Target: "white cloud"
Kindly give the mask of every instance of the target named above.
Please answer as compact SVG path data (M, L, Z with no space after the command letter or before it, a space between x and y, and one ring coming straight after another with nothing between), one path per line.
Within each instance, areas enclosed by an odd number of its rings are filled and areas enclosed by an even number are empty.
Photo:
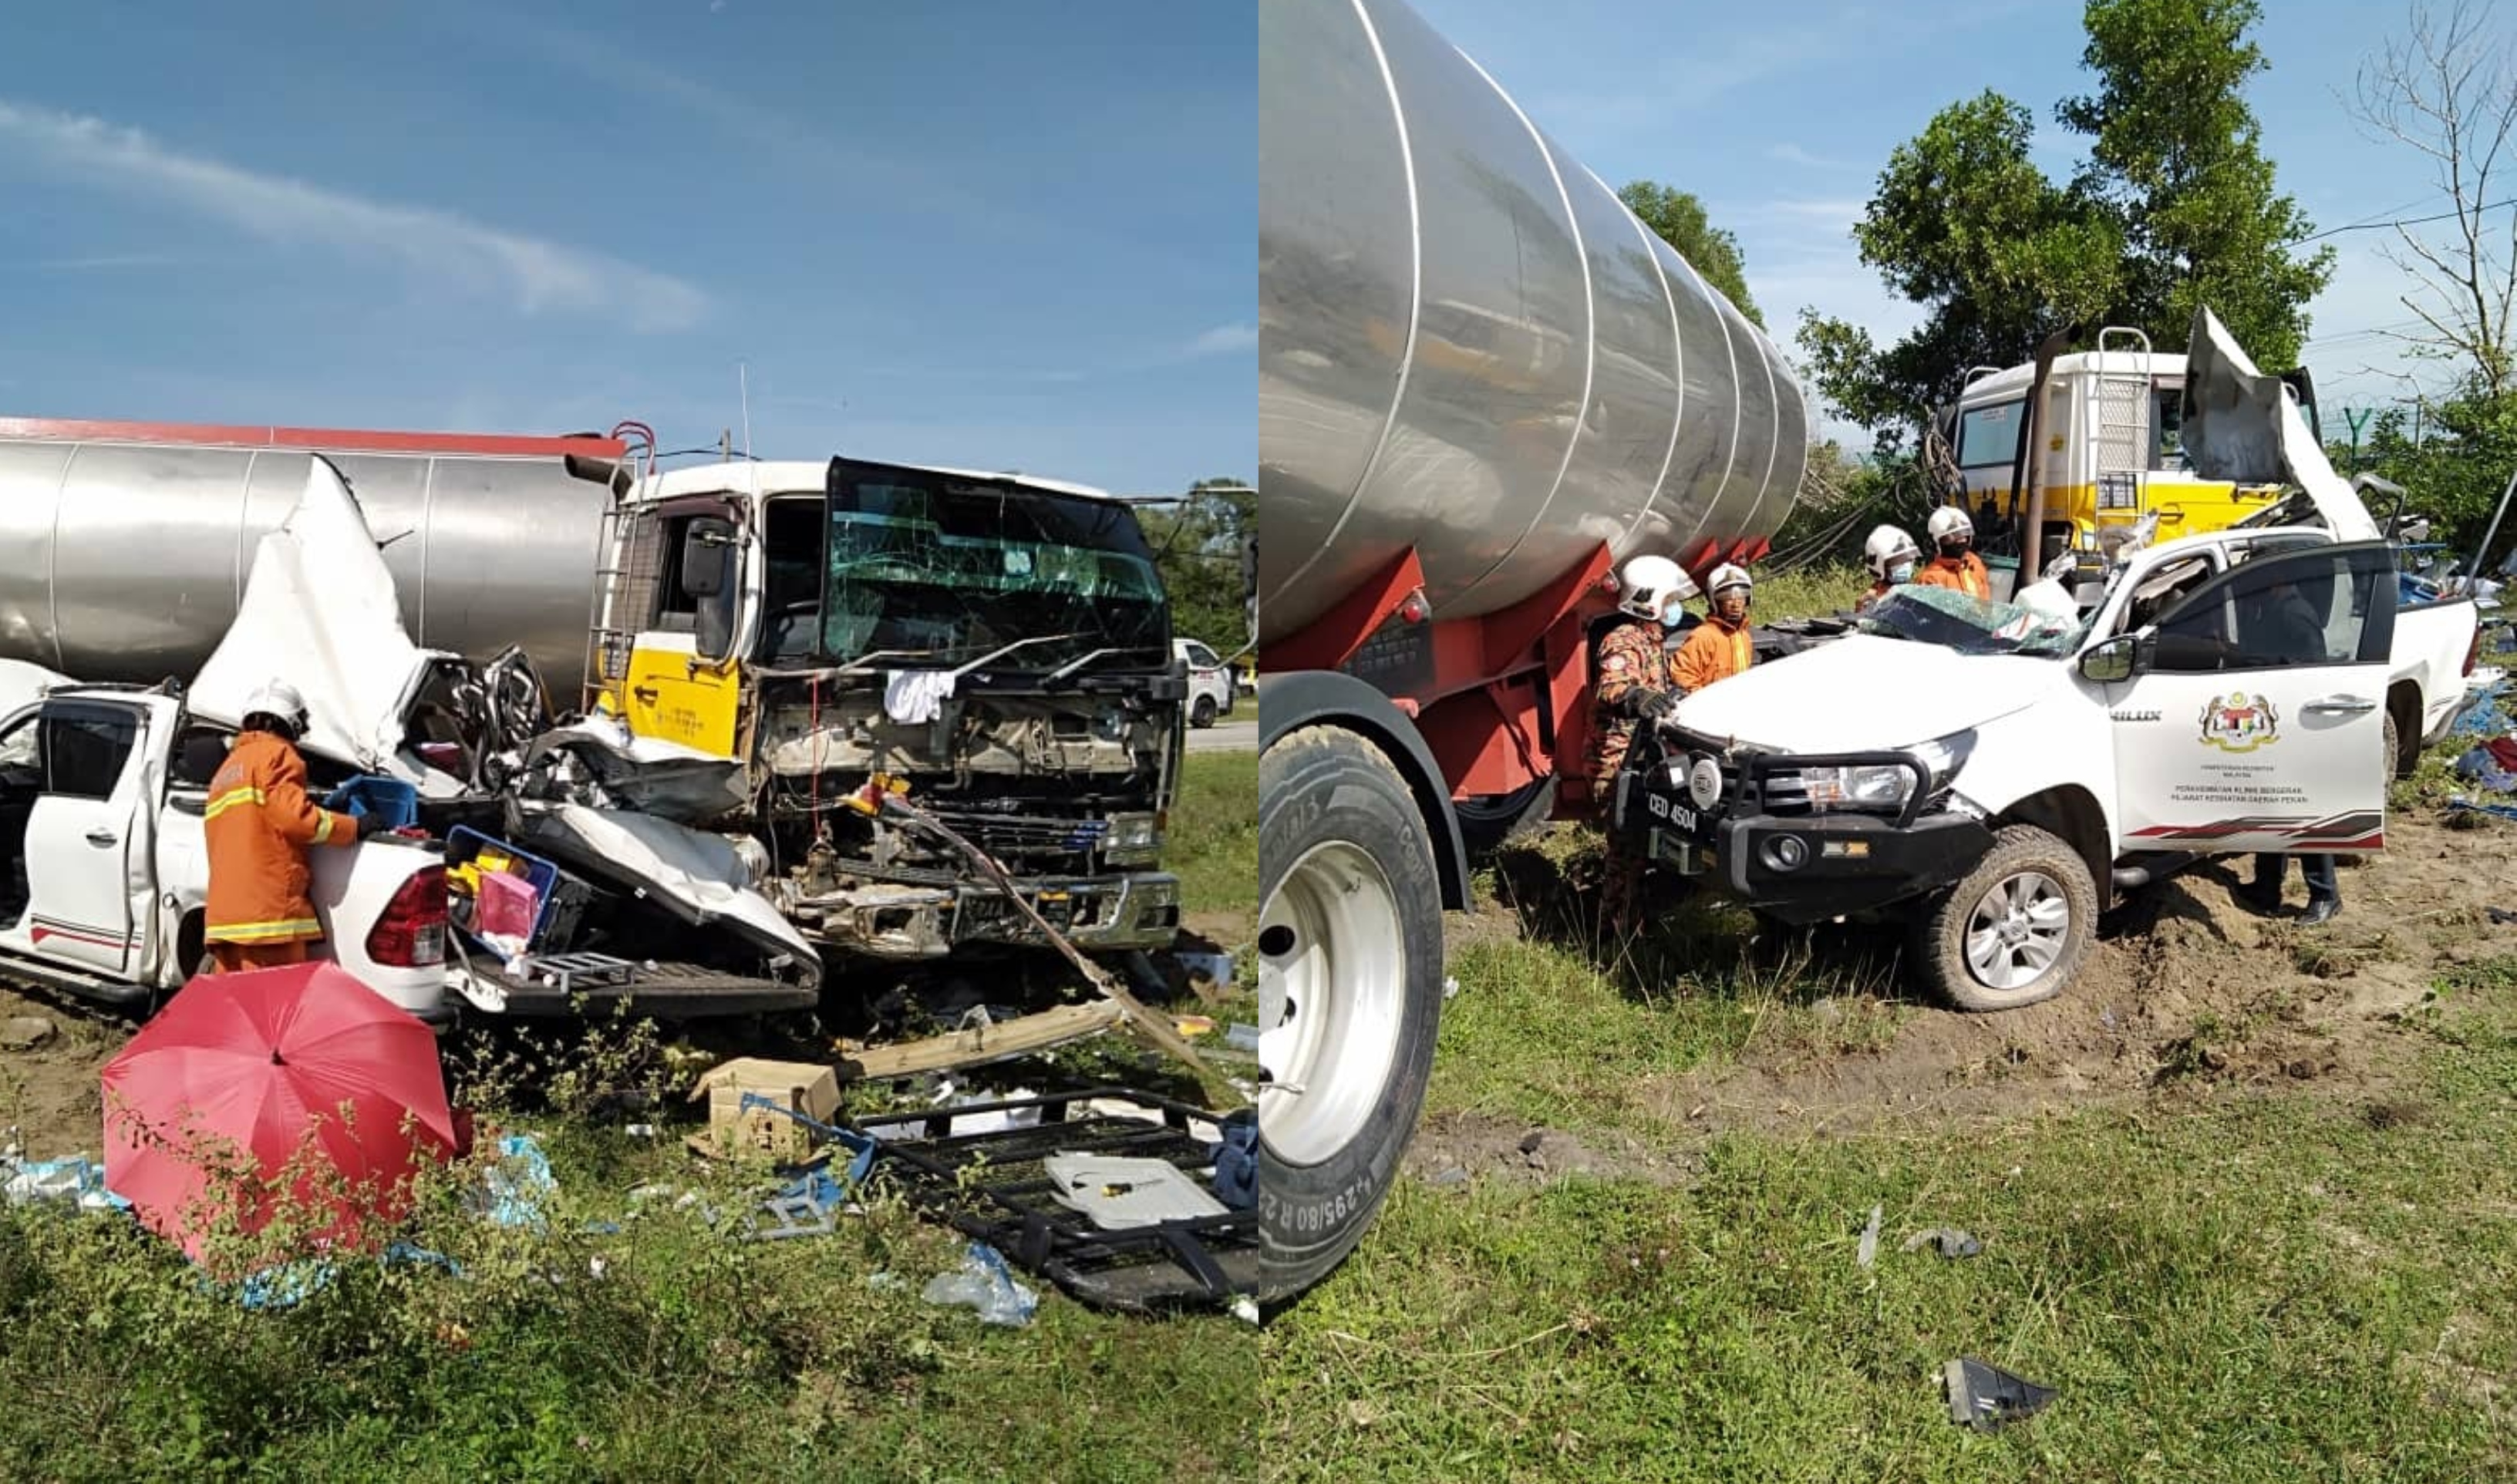
M1769 147L1765 152L1769 158L1813 169L1841 170L1856 168L1851 162L1818 155L1797 144L1779 143Z
M1216 326L1197 336L1184 350L1184 358L1195 359L1245 352L1256 348L1258 341L1258 327L1253 323L1241 322Z
M0 101L0 138L14 153L80 180L114 185L288 246L321 246L356 257L392 260L414 272L472 291L504 295L525 313L571 312L614 316L638 330L674 330L695 324L706 311L706 296L687 281L546 239L500 230L450 212L385 202L167 148L149 135L103 121Z

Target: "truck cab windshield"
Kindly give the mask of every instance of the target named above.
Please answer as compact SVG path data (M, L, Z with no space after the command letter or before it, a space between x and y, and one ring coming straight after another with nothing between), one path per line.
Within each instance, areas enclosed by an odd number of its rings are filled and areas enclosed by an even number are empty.
M942 667L962 664L1025 640L997 666L1025 673L1049 670L1096 654L1095 668L1161 668L1169 663L1171 635L1163 586L1133 511L1113 502L931 472L838 461L832 467L823 530L818 647L821 657L842 660L882 653Z
M2059 657L2074 652L2087 619L2059 619L2019 605L1984 601L1951 589L1919 585L1894 587L1858 619L1858 631L1939 645L1965 654L2007 654Z

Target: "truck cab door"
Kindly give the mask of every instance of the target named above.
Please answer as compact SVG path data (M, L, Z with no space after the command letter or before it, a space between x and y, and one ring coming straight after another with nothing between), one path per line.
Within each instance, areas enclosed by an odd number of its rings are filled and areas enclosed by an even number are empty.
M2384 711L2396 597L2392 556L2382 542L2320 546L2253 559L2184 595L2140 635L2112 640L2082 655L2081 673L2104 687L2114 747L2118 852L2201 850L2209 853L2371 851L2382 847L2387 768L2382 757Z
M742 531L722 511L668 515L662 523L662 572L652 618L634 637L623 682L623 713L634 735L674 742L721 757L735 757L740 710L741 670L736 655L742 593Z
M141 948L132 902L153 897L151 836L140 817L146 777L147 711L137 705L84 699L48 701L23 724L33 729L35 774L41 783L26 824L23 844L29 897L24 913L8 935L34 954L97 974L127 975ZM24 745L14 734L0 739L0 754L15 752Z

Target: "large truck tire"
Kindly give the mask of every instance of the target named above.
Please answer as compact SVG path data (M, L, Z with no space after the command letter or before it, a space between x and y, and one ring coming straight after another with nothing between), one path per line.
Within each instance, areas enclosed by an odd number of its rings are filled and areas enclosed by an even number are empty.
M1995 831L1993 846L1962 881L1931 902L1918 926L1915 955L1929 986L1967 1011L1987 1012L2018 1008L2052 997L2072 982L2090 947L2098 912L2095 886L2085 862L2071 846L2047 830L2028 825L2010 825Z
M1558 782L1553 775L1535 780L1511 793L1484 795L1455 801L1454 811L1466 849L1472 857L1489 856L1506 844L1535 831L1552 817Z
M1258 1198L1262 1304L1282 1303L1316 1285L1353 1249L1389 1192L1419 1116L1430 1071L1442 999L1441 898L1431 844L1408 784L1379 747L1352 732L1329 725L1296 730L1265 750L1260 763L1260 1060L1267 1080L1260 1092Z

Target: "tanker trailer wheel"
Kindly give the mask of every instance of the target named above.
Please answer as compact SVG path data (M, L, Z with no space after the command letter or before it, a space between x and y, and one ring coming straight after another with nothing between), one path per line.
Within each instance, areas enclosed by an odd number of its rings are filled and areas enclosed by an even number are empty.
M1915 956L1931 986L1965 1010L1983 1012L2013 1009L2053 997L2071 982L2088 951L2098 912L2095 888L2085 861L2066 841L2035 826L2010 825L1995 832L1993 846L1960 883L1931 902L1918 926Z
M1441 904L1430 843L1407 784L1382 751L1353 733L1329 726L1298 731L1265 750L1260 769L1259 1058L1262 1068L1258 1194L1262 1303L1291 1299L1326 1277L1358 1242L1394 1181L1427 1091L1441 1002Z

